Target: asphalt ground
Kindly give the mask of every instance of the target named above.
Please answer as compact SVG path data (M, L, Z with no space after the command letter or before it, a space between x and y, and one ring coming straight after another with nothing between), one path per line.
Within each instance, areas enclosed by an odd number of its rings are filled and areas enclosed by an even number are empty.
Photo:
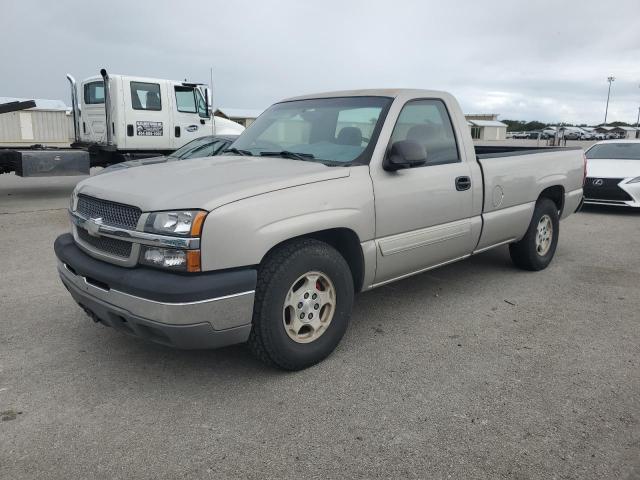
M75 178L24 179L4 174L0 179L0 479L361 478L479 479L496 478L541 479L640 479L640 212L591 208L564 221L556 257L548 269L534 274L512 268L506 247L357 296L350 329L334 354L321 364L299 373L285 373L262 366L241 345L214 351L179 351L143 342L89 321L57 279L52 244L56 236L69 230L65 210Z

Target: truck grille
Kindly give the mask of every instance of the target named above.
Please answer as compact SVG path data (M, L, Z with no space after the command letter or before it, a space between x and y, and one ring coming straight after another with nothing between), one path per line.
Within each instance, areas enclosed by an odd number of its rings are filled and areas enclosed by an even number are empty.
M89 245L95 249L106 254L128 259L131 254L132 246L131 242L105 237L92 237L85 229L78 227L77 232L79 239L83 242Z
M617 185L624 179L620 178L609 178L587 177L583 189L584 195L586 199L600 200L629 201L634 200L624 191ZM602 185L595 185L594 182L599 183L600 179L602 181Z
M87 218L101 218L104 224L114 226L121 227L134 230L137 226L138 221L141 215L141 210L136 207L103 200L84 195L78 195L77 211Z

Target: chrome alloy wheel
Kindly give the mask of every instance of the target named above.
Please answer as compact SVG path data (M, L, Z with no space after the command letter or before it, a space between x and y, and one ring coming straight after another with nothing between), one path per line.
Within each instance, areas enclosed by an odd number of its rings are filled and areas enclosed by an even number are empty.
M310 271L299 277L290 288L285 298L283 310L283 322L285 330L290 338L298 343L309 343L314 341L326 331L333 318L336 306L336 291L332 282L325 274L315 271Z
M538 222L535 242L536 244L536 250L537 254L541 256L545 256L548 252L551 247L552 242L553 238L553 224L551 219L549 215L543 215Z

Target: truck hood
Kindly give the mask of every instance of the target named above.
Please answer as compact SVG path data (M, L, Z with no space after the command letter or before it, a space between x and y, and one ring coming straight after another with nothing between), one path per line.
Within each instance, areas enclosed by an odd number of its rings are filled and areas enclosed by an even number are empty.
M143 168L127 168L91 177L78 184L76 193L139 207L143 211L190 209L202 209L210 211L222 205L242 199L274 191L312 183L347 177L350 173L350 167L330 167L320 163L270 157L229 156L229 155L188 160L187 162L171 162L148 165Z
M591 177L610 178L627 178L632 177L634 178L640 176L640 160L628 160L606 159L587 159L587 176Z

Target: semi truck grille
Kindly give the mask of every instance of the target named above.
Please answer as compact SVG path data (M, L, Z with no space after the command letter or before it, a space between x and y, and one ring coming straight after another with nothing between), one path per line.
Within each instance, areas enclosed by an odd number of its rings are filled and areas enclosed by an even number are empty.
M599 200L629 201L633 200L628 194L617 185L624 179L620 178L616 179L610 178L586 177L583 190L585 198L590 199Z
M106 254L124 258L130 258L132 247L132 243L126 241L105 237L92 237L85 229L77 227L78 236L81 241L89 245L95 249Z
M87 218L101 218L104 224L114 226L126 228L134 230L137 226L138 221L141 215L141 210L135 207L99 199L84 195L78 195L77 211Z

